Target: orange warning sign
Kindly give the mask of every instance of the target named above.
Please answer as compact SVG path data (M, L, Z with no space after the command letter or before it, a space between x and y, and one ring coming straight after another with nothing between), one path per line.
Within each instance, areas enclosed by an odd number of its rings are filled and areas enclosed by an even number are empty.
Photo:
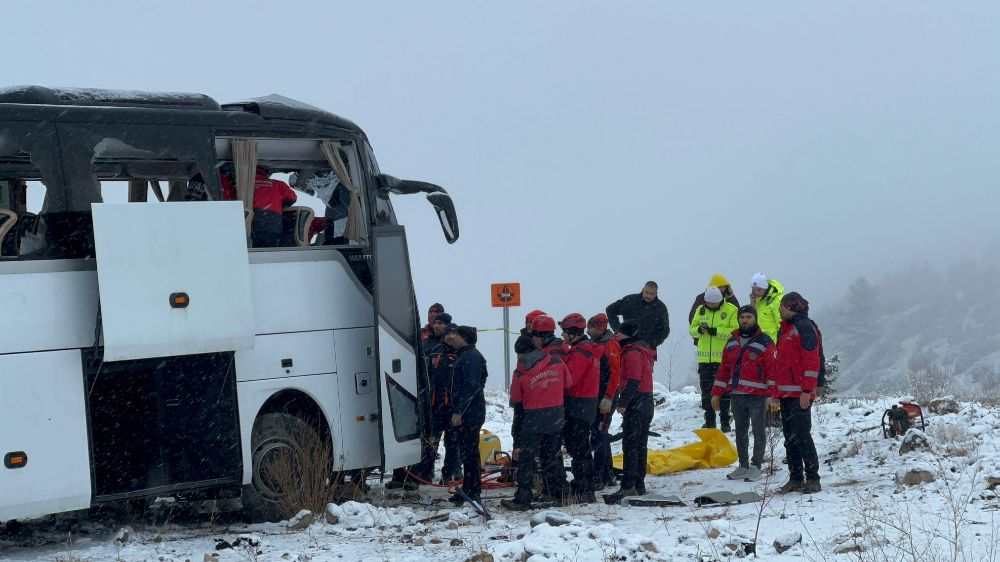
M492 306L505 308L512 307L517 307L521 305L520 283L498 283L491 285L491 298Z

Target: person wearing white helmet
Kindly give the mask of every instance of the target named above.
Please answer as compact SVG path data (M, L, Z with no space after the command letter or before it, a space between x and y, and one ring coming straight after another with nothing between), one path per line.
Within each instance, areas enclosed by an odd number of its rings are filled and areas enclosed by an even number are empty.
M716 415L711 403L711 393L722 358L724 348L731 334L738 326L738 308L725 300L719 288L714 286L705 291L705 304L699 306L695 312L689 330L691 337L697 339L699 379L705 420L704 428L716 428ZM720 401L720 418L722 431L726 432L730 431L730 394L725 394Z
M754 275L752 279L752 287L750 297L750 304L756 308L758 316L758 324L763 332L770 336L773 341L777 342L777 335L780 328L781 320L779 309L781 300L784 295L784 286L776 280L768 278L764 273L760 272Z

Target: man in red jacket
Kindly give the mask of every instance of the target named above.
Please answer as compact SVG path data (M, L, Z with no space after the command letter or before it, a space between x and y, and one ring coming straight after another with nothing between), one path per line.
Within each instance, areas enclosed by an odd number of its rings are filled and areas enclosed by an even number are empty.
M513 374L510 391L511 404L521 406L525 414L520 439L519 463L522 467L517 472L517 489L513 500L501 500L501 506L516 511L524 511L532 508L533 493L534 459L539 458L548 491L566 490L566 478L560 451L560 436L564 422L564 392L570 381L569 371L561 359L542 353L527 336L521 336L515 341L514 349L518 357L517 366Z
M777 364L773 380L769 381L771 395L780 401L781 418L790 477L789 481L779 489L780 493L794 492L813 493L821 491L817 450L811 435L811 406L821 367L819 338L815 326L808 316L808 302L798 292L790 292L782 298L779 310L782 320L777 343Z
M533 343L546 355L552 355L564 360L568 351L568 348L563 340L555 337L556 321L545 313L532 319L530 336Z
M623 470L620 489L613 494L605 496L605 501L610 504L619 503L622 497L645 494L644 478L646 473L648 433L653 414L652 379L655 352L642 340L636 337L638 326L634 321L626 321L621 324L617 337L622 348L622 388L617 411L623 415L622 429L623 435Z
M573 479L571 489L576 503L592 503L596 501L593 481L595 474L590 442L590 431L597 413L600 376L600 360L603 353L603 346L590 340L586 334L586 320L580 313L571 313L560 324L568 350L565 361L571 376L571 383L566 392L566 420L564 435L566 446L572 458Z
M251 226L251 239L254 247L279 247L283 245L283 210L293 205L297 199L295 192L285 182L269 178L269 172L263 167L258 165L254 185L253 203L254 211Z
M721 396L732 393L732 412L735 423L735 437L738 454L739 466L728 475L728 479L756 481L762 477L761 468L765 452L766 440L765 414L768 397L768 381L773 379L777 358L776 348L771 338L758 327L756 309L749 304L739 308L739 328L733 332L724 349L722 361L712 388L711 407L718 412L721 406ZM752 458L748 458L749 430L752 424L754 447Z
M620 384L621 372L621 348L613 333L608 328L608 319L605 313L599 313L588 320L587 333L592 341L603 346L603 352L600 363L600 384L598 394L600 401L591 432L591 445L593 449L595 468L595 489L602 489L615 483L610 442L608 438L608 431L612 418Z

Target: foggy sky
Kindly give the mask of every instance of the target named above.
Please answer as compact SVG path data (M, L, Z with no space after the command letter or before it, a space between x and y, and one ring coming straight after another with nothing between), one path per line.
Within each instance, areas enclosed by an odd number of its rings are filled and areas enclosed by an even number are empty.
M660 355L675 341L686 365L694 351L686 336L686 309L714 272L728 276L745 301L752 274L762 270L819 305L840 296L857 275L879 278L914 260L951 261L960 256L977 256L1000 238L997 151L1000 134L1000 38L996 33L1000 4L985 2L690 3L642 2L447 3L283 2L204 3L196 2L19 3L6 5L4 85L25 84L203 92L223 102L278 92L351 118L369 134L383 173L440 183L453 195L461 220L461 241L447 246L429 205L420 196L395 200L396 210L407 229L420 310L440 300L459 323L499 327L501 312L488 308L490 282L521 281L525 306L512 312L515 324L534 307L559 317L576 310L588 316L654 278L671 311L672 334ZM494 383L503 378L498 334L481 335Z

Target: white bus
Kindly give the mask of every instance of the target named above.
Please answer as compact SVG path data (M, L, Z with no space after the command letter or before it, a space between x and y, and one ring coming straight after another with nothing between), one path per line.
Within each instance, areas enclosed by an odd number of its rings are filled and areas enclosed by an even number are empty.
M19 87L0 90L0 457L0 521L34 517L124 500L186 494L240 494L250 515L272 517L283 492L259 468L274 456L299 454L302 429L329 444L336 472L377 467L387 470L415 463L420 456L425 374L419 355L418 320L404 228L397 224L388 195L426 193L450 244L459 237L452 199L439 186L381 175L365 133L349 120L279 95L222 105L205 95ZM285 174L301 203L276 209L262 200L272 174ZM259 242L265 216L279 216L280 236Z

